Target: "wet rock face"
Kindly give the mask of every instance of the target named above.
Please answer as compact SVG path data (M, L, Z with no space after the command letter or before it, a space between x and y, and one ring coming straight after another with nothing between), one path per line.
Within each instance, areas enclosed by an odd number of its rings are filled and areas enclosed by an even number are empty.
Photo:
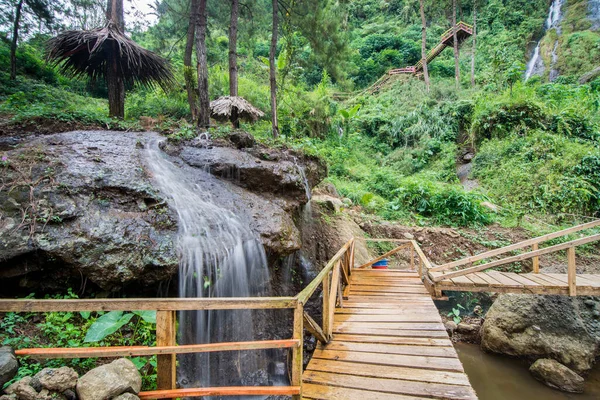
M87 280L106 290L118 289L134 281L147 284L168 278L178 269L174 245L176 230L175 217L160 195L154 191L142 165L141 148L145 139L143 134L89 131L58 134L37 139L6 153L10 167L4 170L6 190L0 192L0 287L10 293L19 285L23 290L65 288L75 280L84 285Z
M535 378L550 387L560 390L573 393L584 393L584 379L579 375L567 367L553 359L539 359L530 367L530 371Z
M16 358L12 349L4 346L0 348L0 389L5 384L11 380L17 374L19 366L18 362Z
M599 316L600 301L596 298L572 298L564 296L543 296L506 294L498 297L488 312L481 331L481 345L484 350L513 356L536 359L541 357L554 359L579 373L587 371L592 367L600 346L600 322Z
M11 166L2 169L0 196L0 291L4 294L26 294L34 290L50 291L67 287L83 288L92 284L104 290L115 291L134 285L138 294L147 287L150 292L158 282L164 281L176 274L178 266L176 250L177 217L166 201L168 194L157 192L145 164L144 146L159 135L152 133L130 133L103 131L75 131L32 139L4 153ZM266 150L254 145L250 150L257 152L258 156L230 147L205 146L197 142L165 149L188 180L248 224L261 239L271 259L287 255L300 248L300 235L291 215L307 198L300 166L305 173L310 186L324 175L325 169L318 163L298 158L294 163L291 153ZM225 176L225 164L237 170L241 179ZM270 153L269 157L280 161L265 161L260 158L261 153ZM248 140L240 140L245 146Z

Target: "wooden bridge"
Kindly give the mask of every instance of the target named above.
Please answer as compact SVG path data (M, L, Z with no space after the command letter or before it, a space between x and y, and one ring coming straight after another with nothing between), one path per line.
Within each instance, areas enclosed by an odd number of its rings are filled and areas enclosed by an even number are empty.
M440 36L440 43L437 45L427 53L426 59L427 65L431 62L447 47L453 46L454 40L454 29L450 28ZM456 32L457 40L459 45L473 34L473 26L461 21L456 24ZM423 63L421 59L415 66L410 66L403 68L389 70L387 75L403 74L407 73L416 74L423 70Z
M212 396L290 395L295 399L383 399L477 399L443 326L440 316L421 279L423 268L431 265L415 241L399 240L397 248L358 268L354 267L354 239L350 239L306 288L295 297L255 298L179 298L157 299L80 299L64 300L0 299L0 312L62 312L157 310L157 346L54 348L33 348L16 350L19 357L29 356L35 359L60 358L158 356L157 389L139 393L140 399L157 399ZM253 351L266 349L289 349L289 386L252 386L176 388L176 354L192 353ZM293 309L290 338L259 341L176 345L176 310L219 310L223 309ZM401 251L410 251L408 270L369 270L372 263ZM305 330L314 335L320 342L307 367L303 372L303 347ZM304 309L308 303L322 311L314 318Z
M428 268L424 280L433 295L441 298L444 291L496 292L530 294L547 294L577 296L577 295L594 296L600 295L600 275L577 273L576 258L576 248L585 245L600 241L600 234L581 235L582 231L600 227L600 219L591 222L493 250L441 265ZM540 270L540 256L559 253L566 252L566 273L545 273ZM515 263L521 263L526 260L531 260L532 269L531 273L500 272L491 268L505 267ZM541 248L540 246L552 241L560 243ZM568 236L576 236L580 237L568 241Z
M432 265L415 240L367 239L374 241L387 241L398 246L366 264L356 267L354 261L354 239L348 241L304 290L294 297L126 299L80 299L64 300L0 299L0 312L62 312L157 310L157 346L53 348L17 349L17 356L29 356L36 359L51 358L123 357L157 355L157 389L139 393L140 399L156 399L211 396L267 395L288 395L294 398L351 400L382 399L477 399L447 334L431 296L442 297L444 291L488 291L522 293L577 295L600 295L600 276L576 273L575 248L600 240L600 234L580 235L585 230L600 227L599 220L437 266ZM252 386L176 388L176 354L192 353L253 351L266 349L289 349L289 386ZM258 341L176 345L176 310L223 310L227 309L292 309L291 337ZM564 274L541 273L539 256L563 251L567 253L568 272ZM408 252L401 270L375 270L369 268L377 261L402 254ZM305 370L303 366L304 330L317 337L319 344ZM494 271L489 269L532 259L533 272L524 274ZM321 313L313 318L307 311L307 304Z

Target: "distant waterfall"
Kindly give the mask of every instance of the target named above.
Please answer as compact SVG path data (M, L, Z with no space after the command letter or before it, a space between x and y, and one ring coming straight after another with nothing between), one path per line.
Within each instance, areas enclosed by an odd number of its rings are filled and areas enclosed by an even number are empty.
M258 237L231 212L219 206L218 199L211 198L210 189L202 187L191 181L181 168L172 163L159 147L159 139L151 140L146 150L146 161L154 182L167 199L171 207L177 212L179 229L177 244L179 259L179 297L245 297L258 295L269 278L265 251ZM259 369L256 352L238 352L218 355L192 354L179 357L179 383L184 387L213 386L225 386L232 383L239 385ZM252 311L187 311L179 314L179 344L254 340ZM194 170L194 174L205 174L200 170ZM219 372L211 376L211 372Z
M537 43L531 58L527 64L525 75L525 80L529 79L533 75L541 75L544 73L545 69L544 61L540 55L540 47L543 36ZM548 29L556 28L558 33L560 34L560 23L562 20L562 15L561 11L564 0L554 0L549 9L548 16L544 25L544 34ZM556 50L558 46L558 42L556 42L553 48L552 57L552 66L554 65L557 58L556 54Z

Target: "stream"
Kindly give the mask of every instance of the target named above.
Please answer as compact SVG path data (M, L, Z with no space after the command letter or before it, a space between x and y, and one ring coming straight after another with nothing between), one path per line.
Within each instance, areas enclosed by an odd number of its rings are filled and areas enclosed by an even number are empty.
M522 360L486 353L482 351L478 345L461 343L456 343L455 348L472 385L478 396L479 400L535 400L539 399L550 400L595 400L600 399L600 365L596 365L586 378L585 394L571 394L552 389L535 380L528 371L528 364Z

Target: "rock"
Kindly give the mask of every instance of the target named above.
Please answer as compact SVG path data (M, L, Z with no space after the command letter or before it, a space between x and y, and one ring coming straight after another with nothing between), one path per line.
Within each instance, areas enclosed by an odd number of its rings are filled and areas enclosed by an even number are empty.
M485 207L494 212L498 212L499 211L499 207L496 205L490 202L485 201L480 203L483 207Z
M39 392L43 390L41 389L44 389L41 382L38 378L34 376L31 380L29 384L32 388L33 387L36 392Z
M600 346L600 322L593 317L592 309L585 304L586 298L561 296L546 296L506 294L499 296L488 312L481 330L481 345L484 350L524 358L553 358L579 373L589 370L593 364Z
M66 390L75 388L78 378L77 372L71 368L67 367L62 367L60 368L45 368L33 377L34 379L38 379L42 386L47 389L53 391L62 392Z
M6 395L0 395L0 400L18 400L16 395L14 394L8 395L8 394Z
M352 206L353 203L351 199L346 197L344 197L343 199L342 197L342 202L344 205L344 206L348 207Z
M404 232L406 233L403 233L403 237L408 240L414 240L414 235L408 232Z
M475 324L470 324L462 322L457 325L456 331L459 333L464 334L475 334L479 331L480 327L479 325Z
M30 384L32 377L24 377L24 378L14 383L5 389L5 392L10 395L16 395L19 400L36 400L38 393Z
M229 134L229 140L236 145L238 149L249 148L253 148L256 143L255 139L249 133L242 131L237 131Z
M79 379L76 386L77 395L80 400L103 400L110 399L125 393L133 393L137 394L141 389L141 376L134 364L128 359L122 358L93 369L88 372Z
M474 156L475 156L474 153L468 152L462 157L465 162L469 162L473 160Z
M446 330L451 336L457 328L457 324L453 321L446 321L444 324Z
M15 357L13 349L4 345L3 347L0 347L0 389L8 382L14 378L18 371L19 365L16 357Z
M529 369L533 376L538 380L550 387L567 392L576 393L583 393L584 389L584 378L564 365L553 359L538 359Z
M579 82L580 84L584 84L589 82L600 76L600 67L598 67L593 70L584 74L579 78Z
M31 174L27 178L36 181L50 173L52 180L43 179L34 192L40 222L35 227L22 223L22 209L30 203L29 189L23 185L0 193L0 293L9 296L40 291L64 290L67 285L79 285L82 279L110 292L135 284L137 292L155 288L159 282L169 280L179 270L175 242L177 235L177 214L166 201L168 195L157 190L145 164L146 143L162 139L157 134L145 132L76 131L29 139L18 147L4 152L9 159L31 167ZM232 211L259 236L271 260L288 255L300 248L300 233L291 215L307 199L311 188L325 176L326 166L317 159L294 153L290 150L271 150L253 146L252 153L229 147L214 147L210 149L201 146L164 144L163 148L171 154L171 161L180 167L183 177L207 192L226 210ZM2 181L8 185L21 176L9 168ZM280 161L263 161L257 156L258 152L271 152ZM206 172L205 167L209 168L218 178Z
M321 205L328 210L336 213L340 212L344 205L340 199L327 195L315 195L312 199L312 201Z
M139 400L139 397L134 394L130 393L124 393L120 395L113 398L113 400Z
M62 394L66 400L77 400L77 396L74 390L68 389L62 392Z
M336 188L332 183L328 182L323 182L313 188L313 193L316 195L321 195L319 194L328 195L334 197L339 198L340 196ZM342 200L344 202L345 202L343 198ZM350 202L351 204L351 201L349 198Z

